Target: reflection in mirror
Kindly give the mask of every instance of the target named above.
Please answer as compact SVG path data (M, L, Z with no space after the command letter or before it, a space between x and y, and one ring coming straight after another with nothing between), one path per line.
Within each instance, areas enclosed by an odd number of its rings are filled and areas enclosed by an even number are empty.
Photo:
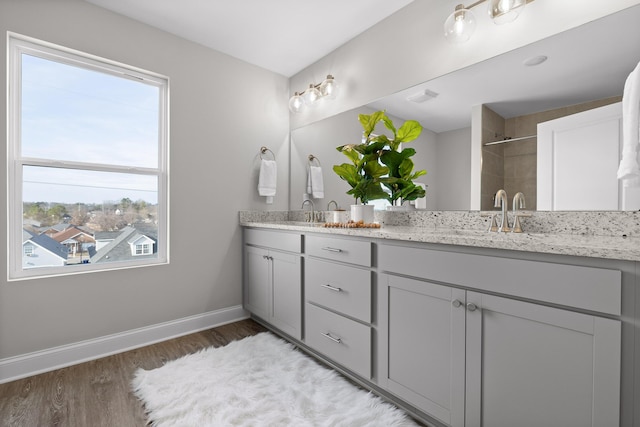
M375 110L365 106L357 108L291 131L291 160L290 209L298 209L305 196L308 170L308 156L312 155L320 161L323 171L324 199L313 201L317 209L325 209L329 201L335 200L342 209L348 209L354 202L352 196L348 195L349 186L333 172L332 166L346 162L346 157L335 149L340 145L361 143L362 137L362 128L358 120L358 114L372 114ZM417 140L407 143L418 151L413 158L416 170L425 169L428 173L416 181L427 185L426 210L441 210L443 205L447 210L468 209L469 192L468 177L470 154L468 143L470 136L468 129L438 135L434 132L425 129ZM456 165L440 172L439 167L440 159L447 159L443 162ZM396 123L402 123L401 119L390 114L391 119ZM380 129L376 128L377 133L388 133L380 123ZM443 177L451 176L448 182L439 182ZM439 151L440 141L445 141L443 148ZM451 187L454 191L442 191Z
M469 129L470 139L466 142L472 153L472 166L468 183L471 196L466 209L493 209L493 194L500 188L505 188L510 196L521 190L527 197L527 209L535 209L537 204L538 161L537 138L537 124L543 122L620 101L626 77L634 69L640 58L640 5L622 11L491 59L399 92L370 104L372 109L385 109L391 114L405 119L414 118L435 133L435 139L454 130ZM439 160L437 173L454 169L457 163L442 164ZM513 142L496 145L483 145L506 138ZM439 184L446 180L435 177ZM558 205L570 209L562 201ZM436 144L440 151L445 144ZM575 186L580 186L580 179L576 179Z

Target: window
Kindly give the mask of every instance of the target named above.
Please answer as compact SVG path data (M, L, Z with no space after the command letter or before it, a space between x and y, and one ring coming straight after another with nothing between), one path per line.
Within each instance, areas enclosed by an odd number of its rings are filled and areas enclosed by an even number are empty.
M135 246L135 254L138 255L143 255L150 254L151 252L151 245L147 244L139 244Z
M24 247L24 255L28 257L32 256L34 252L34 248L33 246L29 244L25 244Z
M9 269L9 280L163 263L168 263L168 79L159 75L76 51L14 34L9 34L9 149L8 153L9 235ZM30 263L28 268L23 267L27 249L19 250L28 235L37 236L52 248L68 243L71 234L83 234L83 243L59 265ZM143 235L157 245L142 247L143 259L125 249L132 235ZM110 243L96 248L95 242L108 233Z

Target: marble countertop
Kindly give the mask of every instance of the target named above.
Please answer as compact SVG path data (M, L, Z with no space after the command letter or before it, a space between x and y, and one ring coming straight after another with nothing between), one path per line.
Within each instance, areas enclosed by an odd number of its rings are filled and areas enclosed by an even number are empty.
M473 230L387 225L375 229L359 228L329 228L317 223L313 224L300 221L250 221L240 220L240 226L295 231L306 233L317 233L337 235L366 237L374 239L382 239L431 243L543 253L634 261L640 261L640 237L619 235L615 236L563 234L533 233L501 233Z

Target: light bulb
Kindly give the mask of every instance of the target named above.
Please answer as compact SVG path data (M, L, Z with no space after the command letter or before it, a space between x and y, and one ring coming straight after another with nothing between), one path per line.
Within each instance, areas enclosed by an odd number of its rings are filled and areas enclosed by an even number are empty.
M517 18L524 8L526 4L526 0L489 0L488 13L492 20L498 25L512 22Z
M332 75L327 75L327 77L321 84L319 89L323 97L326 97L330 99L334 99L336 97L338 88L335 79Z
M289 103L289 107L290 111L294 113L298 113L302 111L304 107L304 101L302 97L298 92L295 92L293 96L290 98Z
M471 36L474 32L476 27L476 22L474 14L470 10L463 8L465 7L461 4L456 7L454 12L447 18L444 24L444 34L448 41L455 43L463 43L469 40Z
M317 101L321 98L322 95L320 91L316 88L315 88L313 84L310 84L308 89L304 91L303 97L305 105L309 106L313 106L317 105Z

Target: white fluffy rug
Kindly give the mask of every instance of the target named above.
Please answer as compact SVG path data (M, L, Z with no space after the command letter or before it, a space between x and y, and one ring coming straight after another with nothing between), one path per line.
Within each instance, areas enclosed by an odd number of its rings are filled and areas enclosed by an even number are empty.
M209 348L167 363L161 367L150 371L138 370L132 383L135 393L144 403L153 426L260 426L337 426L351 427L362 426L417 426L403 412L374 395L358 388L333 371L320 365L309 357L295 350L292 345L268 333L261 333L218 348Z

